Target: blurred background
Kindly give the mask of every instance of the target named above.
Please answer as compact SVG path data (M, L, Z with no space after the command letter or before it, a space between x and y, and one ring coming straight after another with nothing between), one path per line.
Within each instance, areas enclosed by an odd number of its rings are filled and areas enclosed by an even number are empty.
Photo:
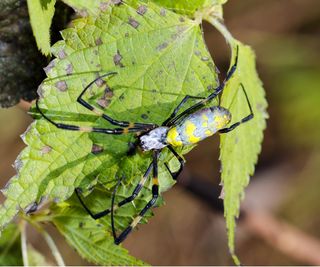
M251 45L256 52L258 72L264 84L269 105L268 111L270 116L267 125L262 150L256 170L246 191L245 199L242 203L242 216L238 223L236 246L236 251L243 265L320 265L320 163L320 0L315 0L229 0L224 7L225 23L233 35L243 43ZM181 182L165 194L166 206L155 210L155 215L147 225L139 226L140 230L133 233L123 244L131 254L153 265L228 265L232 264L227 245L225 225L219 201L215 200L220 192L219 181L220 177L218 155L219 138L216 136L203 142L187 156L188 164L181 178ZM3 187L14 172L11 166L24 145L19 137L26 129L32 120L25 110L27 106L21 102L18 106L0 110L0 186ZM229 50L224 40L210 25L204 24L205 37L210 51L223 76L229 65ZM56 239L67 264L74 264L86 265L60 237ZM34 246L51 257L39 237L35 233L31 238L34 242ZM212 200L198 192L196 188L212 190ZM190 189L190 182L198 184Z

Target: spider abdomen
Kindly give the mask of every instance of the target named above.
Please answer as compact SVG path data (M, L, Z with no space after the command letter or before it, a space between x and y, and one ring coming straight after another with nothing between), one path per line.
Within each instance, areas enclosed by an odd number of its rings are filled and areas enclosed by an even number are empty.
M178 146L189 145L197 143L202 140L214 134L221 129L223 129L230 122L231 118L230 112L226 109L219 106L213 106L215 107L205 108L200 110L186 117L176 125L172 126L168 131L166 141L173 146Z

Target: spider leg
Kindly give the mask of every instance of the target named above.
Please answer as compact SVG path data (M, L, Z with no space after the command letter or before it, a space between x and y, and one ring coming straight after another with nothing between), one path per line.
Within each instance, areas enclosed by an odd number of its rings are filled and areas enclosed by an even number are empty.
M179 169L177 169L179 170L173 173L169 168L169 167L167 163L164 163L165 166L172 177L173 180L177 180L178 177L182 171L184 166L185 161L184 160L173 148L172 146L168 146L168 148L177 159L179 161L180 165Z
M204 97L200 97L188 95L186 95L179 104L174 110L172 114L168 117L168 119L162 123L162 126L166 126L168 123L169 122L173 119L182 107L189 99L205 99Z
M118 179L118 181L114 189L112 194L111 205L111 223L113 238L115 239L116 237L116 233L114 221L114 206L116 194L119 186L121 182L124 177L123 175L121 179Z
M83 96L88 89L95 83L100 80L100 79L108 76L117 74L117 72L109 72L105 74L98 77L87 85L78 97L77 102L86 108L92 111L99 116L116 126L122 127L141 128L147 128L147 127L151 129L156 127L156 125L154 124L138 123L134 123L126 121L119 121L114 119L100 111L83 99Z
M57 128L62 129L73 131L90 132L94 132L107 134L111 134L118 135L136 132L141 132L139 131L150 129L150 125L146 126L144 130L142 127L136 127L132 124L124 128L106 129L107 128L94 127L82 126L72 125L60 123L55 122L43 113L39 106L38 99L36 101L36 106L40 114L49 122L57 127Z
M227 83L232 77L235 72L236 69L238 64L238 59L239 47L237 46L235 61L234 63L228 72L224 81L216 88L215 89L213 93L211 94L206 98L200 101L187 109L177 116L168 121L166 121L167 123L166 125L170 127L171 126L175 124L179 120L189 114L193 113L203 107L210 101L215 98L222 93Z
M109 214L112 210L114 211L120 207L134 200L142 189L144 184L145 184L153 166L152 162L138 184L135 188L130 196L116 204L117 205L113 205L109 208L103 211L97 213L93 213L87 206L83 201L80 195L81 191L78 187L75 190L76 194L78 197L80 202L89 215L95 220L105 216ZM115 196L116 191L114 191L114 195L112 196Z
M252 109L248 96L244 87L242 83L240 85L245 95L250 112L251 113L239 121L226 128L221 129L217 132L222 133L227 133L233 130L241 124L246 122L252 119L253 119L254 115Z
M153 177L152 184L153 182L152 189L152 198L140 212L138 215L126 229L117 237L116 237L114 241L116 245L120 244L137 225L141 220L148 210L154 206L159 195L158 171L158 158L160 151L161 150L155 150L153 153L153 160L152 164L153 168Z

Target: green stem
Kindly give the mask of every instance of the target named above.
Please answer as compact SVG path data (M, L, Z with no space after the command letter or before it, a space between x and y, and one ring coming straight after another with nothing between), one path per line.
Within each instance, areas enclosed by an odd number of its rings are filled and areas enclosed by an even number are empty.
M65 266L65 264L61 255L56 245L51 237L47 232L43 230L42 232L41 232L48 245L49 246L54 257L59 267L60 266Z
M234 38L223 23L218 19L212 16L209 15L204 18L219 31L224 37L231 47L235 40Z
M28 256L27 249L26 229L26 221L22 220L21 221L19 225L21 233L21 246L23 262L24 266L29 266Z
M30 217L25 215L22 215L23 218L27 221L43 236L49 247L59 267L60 266L65 266L65 264L60 252L59 251L51 236L36 222L30 219Z

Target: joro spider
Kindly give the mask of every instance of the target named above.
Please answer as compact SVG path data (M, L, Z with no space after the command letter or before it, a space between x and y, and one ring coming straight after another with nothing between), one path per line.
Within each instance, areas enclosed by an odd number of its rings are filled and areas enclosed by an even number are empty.
M119 121L112 118L98 110L82 98L85 93L95 82L104 77L117 74L116 72L109 72L99 77L86 86L77 99L78 103L119 128L110 129L94 127L88 127L72 125L54 122L41 111L37 99L36 106L42 116L49 122L56 126L57 128L74 131L91 132L118 135L130 133L138 133L137 138L137 145L145 152L152 151L152 161L130 196L115 205L112 200L111 208L105 210L98 213L93 213L86 205L80 195L81 191L77 188L75 191L82 205L89 215L95 220L105 216L111 213L111 220L114 239L115 244L120 244L137 225L149 209L153 207L159 195L158 170L158 162L159 156L163 148L167 147L178 160L180 164L179 170L173 173L165 162L165 166L172 177L175 181L183 169L184 163L183 159L173 148L197 143L202 140L216 133L227 133L235 129L240 125L251 120L254 116L251 105L243 84L240 84L246 99L250 112L247 116L227 127L231 119L231 114L229 110L219 105L209 107L205 107L211 100L219 96L223 91L227 82L231 79L237 68L238 60L238 46L237 48L235 62L228 72L224 81L210 95L205 98L187 95L183 99L170 116L163 122L161 126L155 124L143 123L135 123L124 121ZM153 169L152 190L152 198L140 212L127 228L123 230L119 236L116 235L113 220L113 211L122 206L134 200L142 189L150 174ZM188 99L198 99L199 101L179 114L178 113Z

